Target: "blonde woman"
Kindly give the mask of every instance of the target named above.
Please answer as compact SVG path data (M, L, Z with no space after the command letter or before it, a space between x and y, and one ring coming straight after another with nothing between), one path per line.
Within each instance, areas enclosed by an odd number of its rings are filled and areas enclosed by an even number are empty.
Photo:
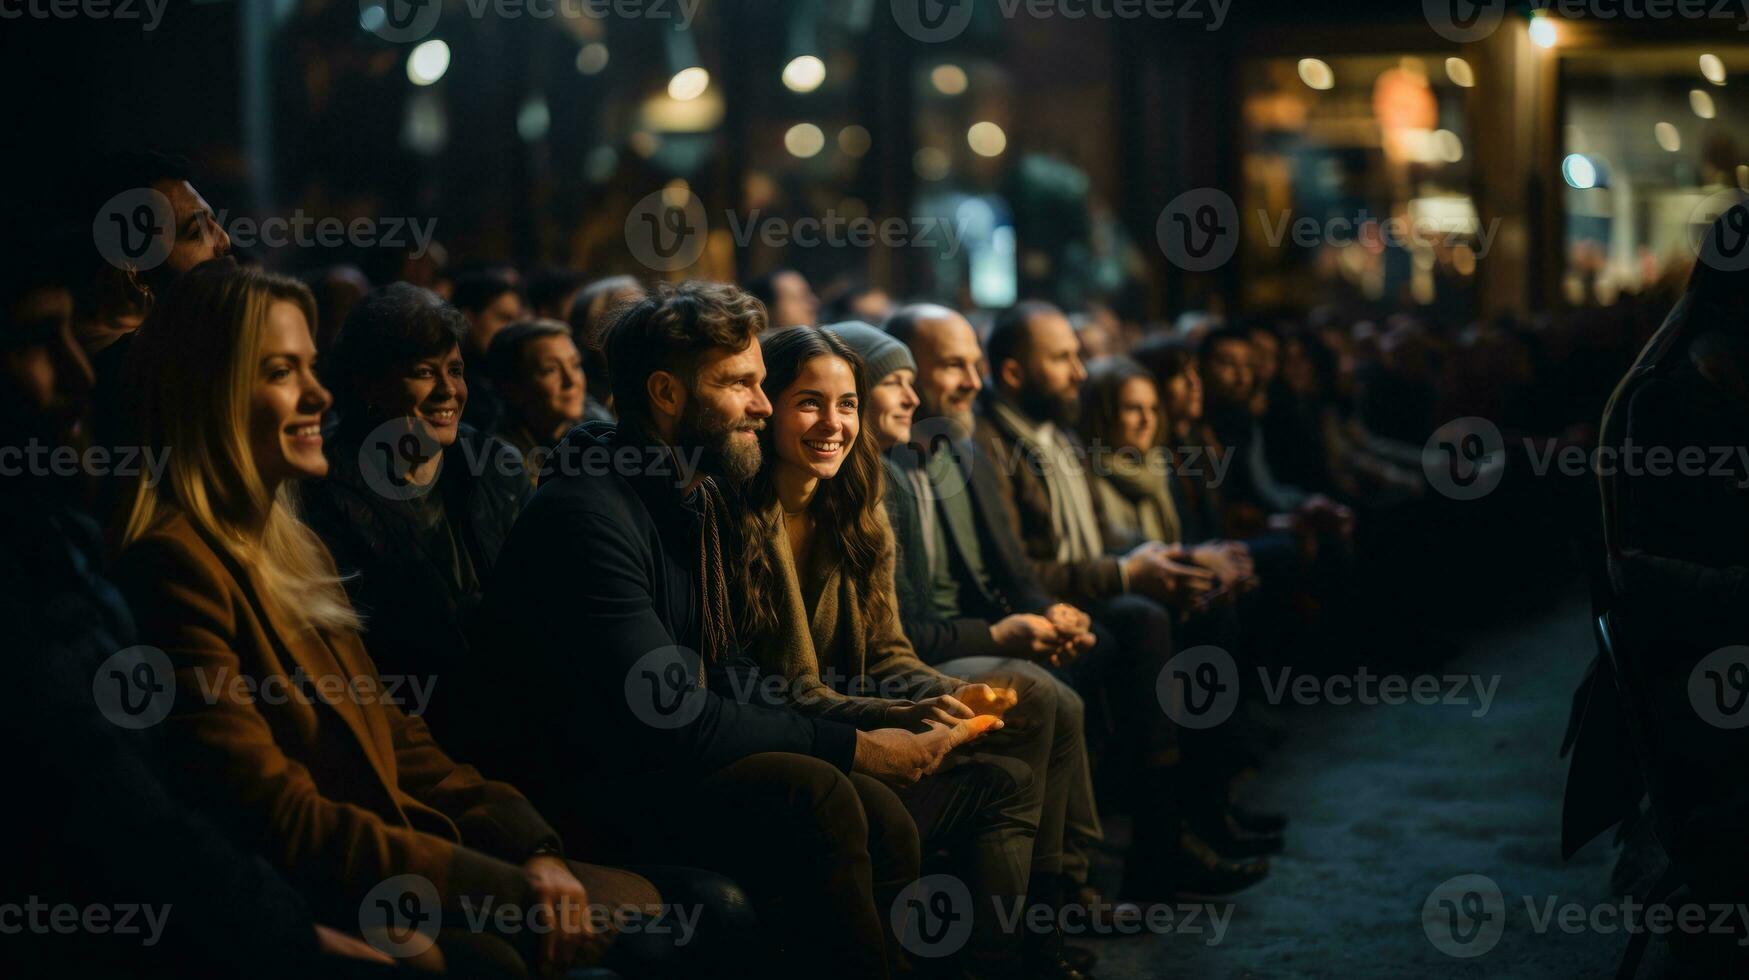
M146 444L169 448L169 466L161 482L138 484L126 523L118 578L139 619L140 642L162 650L174 668L173 705L164 726L172 757L191 797L288 875L303 890L319 922L362 923L379 907L406 908L408 893L441 903L447 924L465 924L460 902L510 904L548 918L558 909L561 928L499 936L445 932L435 938L365 929L387 952L471 975L596 963L607 953L614 934L590 928L587 902L610 908L655 905L658 892L638 875L564 861L555 832L519 792L452 761L434 742L423 722L393 701L360 643L358 621L319 539L299 520L292 500L295 483L327 473L319 422L332 399L316 379L312 295L294 281L222 262L205 265L174 285L141 333L135 364L143 398L139 420ZM373 903L388 880L395 895L382 907Z

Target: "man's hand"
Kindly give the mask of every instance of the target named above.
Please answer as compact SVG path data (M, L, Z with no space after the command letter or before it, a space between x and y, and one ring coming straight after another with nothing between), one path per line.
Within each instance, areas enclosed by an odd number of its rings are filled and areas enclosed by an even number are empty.
M528 860L522 866L529 893L529 920L543 922L553 927L540 939L534 966L544 975L556 977L575 967L592 966L605 955L606 937L595 934L587 913L588 899L586 891L564 860L552 855L539 855Z
M1316 530L1338 533L1345 539L1352 537L1355 524L1355 515L1351 509L1323 495L1316 495L1305 502L1298 510L1299 515Z
M953 749L987 732L1003 727L1002 721L992 716L979 716L950 725L927 721L930 731L919 735L897 727L857 732L853 765L855 771L881 779L913 783L937 769L945 756Z
M1058 602L1046 608L1044 615L1059 632L1073 636L1089 632L1091 627L1091 618L1087 613L1067 603Z
M1062 641L1057 628L1050 619L1039 615L1022 613L1008 616L990 626L992 640L1007 653L1033 660L1044 659L1059 649Z

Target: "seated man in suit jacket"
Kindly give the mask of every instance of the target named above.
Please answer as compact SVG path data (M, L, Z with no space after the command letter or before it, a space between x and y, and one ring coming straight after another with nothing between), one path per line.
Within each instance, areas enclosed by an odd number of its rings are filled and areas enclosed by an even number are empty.
M1252 840L1243 828L1228 829L1225 789L1216 789L1216 758L1183 755L1181 740L1157 694L1157 683L1174 649L1174 616L1193 608L1214 583L1213 573L1187 562L1183 551L1150 541L1121 556L1106 555L1099 527L1096 496L1072 427L1086 375L1079 356L1079 342L1066 316L1047 303L1024 302L1000 314L991 332L986 353L993 387L982 391L982 414L973 419L970 408L983 386L976 370L954 370L962 362L982 363L973 333L963 320L927 324L911 344L925 378L944 368L939 381L924 380L924 390L938 389L944 413L972 426L972 440L997 476L995 508L1020 540L1027 564L1044 590L1085 608L1112 636L1060 671L1083 696L1109 713L1103 721L1116 736L1108 756L1121 752L1138 798L1137 824L1159 827L1158 835L1138 835L1129 857L1126 890L1139 897L1162 892L1229 894L1262 880L1269 867L1255 856L1274 847L1273 840ZM1204 836L1217 833L1228 853L1223 858Z

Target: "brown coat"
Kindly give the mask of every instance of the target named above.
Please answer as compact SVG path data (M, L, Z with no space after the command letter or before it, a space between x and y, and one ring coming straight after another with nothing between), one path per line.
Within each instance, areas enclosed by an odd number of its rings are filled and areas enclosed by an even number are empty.
M1050 496L1043 476L1015 433L1007 430L993 412L986 411L977 418L972 438L998 469L1008 517L1022 542L1035 576L1046 592L1078 604L1093 603L1122 594L1126 589L1118 559L1107 555L1079 561L1058 561L1058 537L1052 524ZM1082 477L1089 480L1089 494L1097 509L1100 497L1085 470Z
M353 914L371 887L392 876L412 873L430 879L447 905L459 894L489 894L501 900L519 900L525 886L518 865L556 834L519 792L452 760L435 744L424 722L392 704L355 631L323 632L293 625L262 591L255 576L217 549L181 515L126 548L118 566L118 579L139 620L140 643L162 649L175 669L175 704L162 729L192 800L217 816L291 878L321 912ZM304 696L288 692L286 681L301 676L313 679ZM357 680L356 696L332 693L335 679ZM253 696L237 678L262 685Z
M900 629L893 580L893 543L883 506L876 511L888 539L886 556L871 582L856 582L835 562L821 573L819 581L803 584L776 503L766 517L775 531L765 539L769 556L778 573L780 593L773 597L779 627L776 633L754 638L751 650L762 670L785 678L790 699L804 713L850 723L864 729L887 727L886 714L895 707L958 690L966 682L942 674L922 662ZM863 614L862 596L867 588L883 589L890 599L879 619L870 623ZM845 693L853 681L861 684L863 693L891 696L857 696ZM829 535L832 529L819 528L815 535Z

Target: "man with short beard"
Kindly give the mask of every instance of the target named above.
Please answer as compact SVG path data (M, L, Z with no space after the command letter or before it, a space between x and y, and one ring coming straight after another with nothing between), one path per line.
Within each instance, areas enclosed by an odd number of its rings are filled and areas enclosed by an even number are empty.
M760 387L765 372L757 335L767 324L761 305L732 285L692 282L658 286L649 297L622 310L608 330L606 348L620 425L591 422L571 431L554 455L566 463L544 479L507 541L486 594L487 620L503 649L481 657L505 687L494 696L487 683L470 686L483 743L570 839L586 840L629 863L687 864L728 874L751 894L762 926L783 952L779 974L813 977L829 962L836 976L887 977L888 902L918 875L918 829L879 779L918 780L971 733L966 725L919 735L900 729L867 730L799 714L780 703L781 687L763 684L734 636L719 529L729 518L720 485L746 481L761 464L757 434L772 410Z

